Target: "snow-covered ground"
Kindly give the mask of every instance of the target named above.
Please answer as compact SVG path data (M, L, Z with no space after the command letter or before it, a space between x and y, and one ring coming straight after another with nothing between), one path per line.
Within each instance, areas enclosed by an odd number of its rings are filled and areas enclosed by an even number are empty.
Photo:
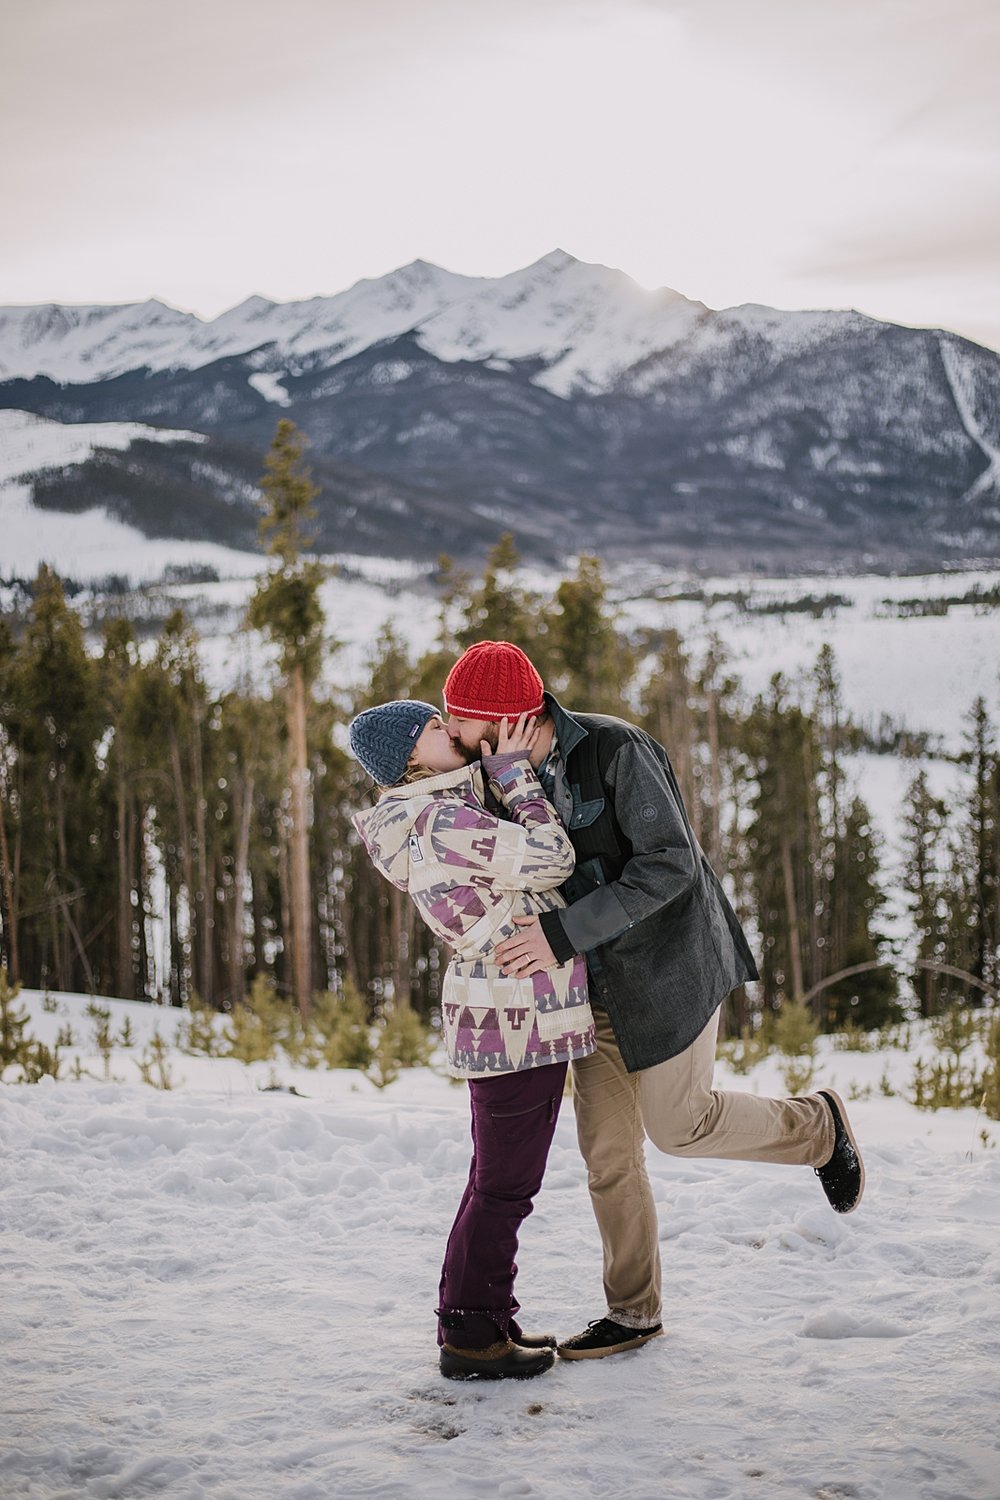
M270 1066L174 1057L178 1088L166 1094L136 1083L137 1069L119 1049L111 1071L125 1080L0 1085L3 1396L0 1405L0 1492L6 1500L77 1500L164 1495L173 1500L416 1500L425 1497L627 1497L631 1500L996 1500L1000 1467L1000 1128L970 1110L927 1114L879 1091L883 1074L899 1088L911 1076L912 1055L823 1052L818 1077L861 1099L849 1106L866 1160L869 1187L855 1216L835 1217L808 1169L672 1160L649 1150L664 1255L666 1337L628 1356L557 1366L531 1383L445 1383L436 1371L432 1312L445 1237L468 1167L466 1091L425 1068L403 1076L381 1093L357 1074L275 1069L307 1097L257 1092ZM529 1327L568 1334L602 1311L598 1243L567 1100L536 1211L523 1227L518 1288ZM86 1065L84 997L60 996L55 1015L26 995L38 1036L71 1024ZM111 1001L116 1029L129 1014L140 1049L154 1027L171 1036L177 1013ZM762 1092L782 1091L774 1059L745 1078L722 1081Z

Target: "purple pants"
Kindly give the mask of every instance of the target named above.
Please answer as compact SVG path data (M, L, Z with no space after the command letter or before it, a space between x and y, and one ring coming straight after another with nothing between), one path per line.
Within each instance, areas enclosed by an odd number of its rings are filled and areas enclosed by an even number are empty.
M440 1283L438 1341L456 1348L480 1349L520 1331L513 1317L520 1308L513 1291L517 1268L515 1261L520 1223L532 1212L533 1200L540 1187L563 1095L567 1063L545 1065L521 1072L469 1081L473 1148L469 1177L447 1244Z

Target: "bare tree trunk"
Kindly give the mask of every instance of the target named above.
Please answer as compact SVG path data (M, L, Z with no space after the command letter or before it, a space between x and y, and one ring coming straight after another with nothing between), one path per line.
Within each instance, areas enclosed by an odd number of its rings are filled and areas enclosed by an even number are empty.
M120 768L117 779L117 867L118 871L116 957L116 986L118 995L125 999L133 998L131 982L132 978L130 876L128 840L126 833L127 806L125 780Z
M234 875L233 909L229 956L230 966L230 1000L233 1005L243 999L246 982L244 955L245 894L249 859L249 849L251 817L255 778L249 777L244 784L238 814Z
M410 985L410 948L406 917L408 910L412 908L412 903L400 890L393 886L389 892L390 916L390 961L395 1005L399 1008L409 1008L411 1004Z
M151 958L150 941L152 930L150 923L152 906L147 838L147 812L145 804L137 796L134 805L136 847L135 856L135 876L138 895L138 913L136 927L138 942L138 971L140 978L139 998L151 998L156 994L155 971Z
M18 920L13 868L7 838L4 805L6 801L6 775L0 767L0 867L2 867L6 933L11 982L16 985L19 981Z
M793 998L797 1000L804 994L803 974L799 936L799 924L794 879L791 844L787 837L781 841L781 856L785 895L790 963L792 971Z
M54 885L59 909L63 912L64 923L61 928L57 927L55 933L55 943L58 953L58 964L61 977L58 981L59 988L66 990L77 988L72 981L71 965L72 961L71 950L70 916L68 906L64 899L61 884L68 873L68 863L65 824L64 787L62 771L56 766L55 786L57 854L58 862Z
M286 820L282 819L279 831L277 868L279 893L282 948L281 976L282 986L286 992L292 991L293 987L292 949L293 945L289 865L289 833Z
M301 664L292 668L288 689L288 710L291 804L291 888L293 971L293 990L301 1016L306 1017L309 1011L312 989L311 913L309 882L308 804L308 766L307 762L305 677Z
M722 863L721 808L722 797L718 713L718 692L710 687L708 694L708 709L707 713L710 765L711 802L709 840L709 861L715 871L720 872Z
M259 881L251 871L251 898L252 932L254 952L254 974L262 974L266 972L266 966L264 946L264 910Z
M214 901L209 879L206 819L207 804L205 798L200 719L196 707L192 704L192 766L194 779L195 821L198 873L198 890L196 899L200 906L198 925L201 954L202 984L201 997L206 1005L214 1005L213 920Z
M174 791L180 841L181 872L187 895L191 975L191 989L199 990L199 977L197 972L195 939L199 930L200 919L195 906L195 886L184 784L179 747L176 734L172 732L170 739L171 764L174 778ZM176 889L172 889L173 903L171 916L172 932L175 939L178 958L178 990L181 1004L184 998L182 947L177 936L177 920L178 906Z

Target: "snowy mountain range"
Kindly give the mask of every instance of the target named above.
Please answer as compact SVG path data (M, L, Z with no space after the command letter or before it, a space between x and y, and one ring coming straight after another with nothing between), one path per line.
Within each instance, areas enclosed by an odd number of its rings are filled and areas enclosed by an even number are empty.
M701 567L923 566L1000 557L1000 356L947 332L904 328L850 312L784 312L752 305L717 312L667 289L647 292L622 273L556 251L529 267L496 279L465 277L420 261L331 297L279 304L256 296L209 322L156 301L117 307L0 308L0 405L65 424L137 423L178 434L176 442L99 443L85 462L41 467L32 475L32 504L57 512L101 509L149 534L252 547L257 511L256 482L277 418L288 414L309 437L314 475L321 486L318 544L325 549L417 557L478 554L502 530L513 530L523 548L551 560L585 548L620 557L635 552Z

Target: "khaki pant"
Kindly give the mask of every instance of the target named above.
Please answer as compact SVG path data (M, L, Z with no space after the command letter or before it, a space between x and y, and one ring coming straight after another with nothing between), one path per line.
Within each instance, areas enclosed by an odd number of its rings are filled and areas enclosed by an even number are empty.
M597 1052L572 1064L574 1102L580 1148L587 1165L592 1202L603 1244L604 1285L610 1315L626 1326L643 1327L661 1320L661 1275L656 1214L644 1160L644 1137L667 1154L818 1166L829 1160L834 1147L834 1127L830 1110L819 1096L778 1100L712 1089L719 1014L718 1010L690 1048L666 1062L630 1075L625 1069L607 1014L596 1011Z

